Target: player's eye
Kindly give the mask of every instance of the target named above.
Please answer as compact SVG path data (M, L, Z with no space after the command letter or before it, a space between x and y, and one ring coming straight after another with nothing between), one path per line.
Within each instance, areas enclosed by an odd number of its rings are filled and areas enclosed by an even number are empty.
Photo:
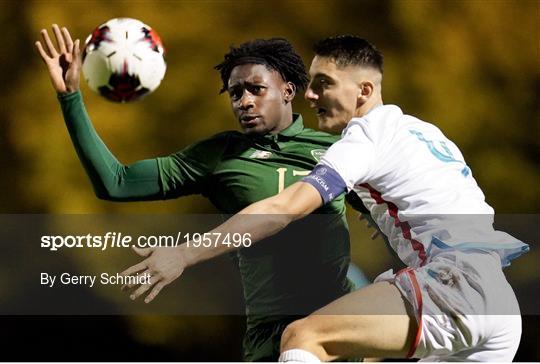
M325 89L329 88L331 83L330 82L328 79L320 77L315 77L310 84L310 88L314 90L322 91Z
M263 86L257 85L252 85L254 86L251 86L250 90L253 94L257 94L256 95L261 93L264 88Z
M242 96L242 90L238 88L232 88L234 89L229 89L229 95L232 100L237 100L241 98Z

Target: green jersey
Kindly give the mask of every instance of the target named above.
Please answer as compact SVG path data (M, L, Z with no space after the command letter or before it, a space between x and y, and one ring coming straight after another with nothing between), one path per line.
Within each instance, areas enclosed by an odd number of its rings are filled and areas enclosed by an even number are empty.
M256 201L272 196L309 173L327 148L337 139L333 136L304 127L301 116L295 115L293 123L279 134L255 137L232 131L219 134L165 158L157 158L165 197L175 197L191 193L199 193L209 198L220 211L233 214ZM239 265L243 281L246 305L249 315L248 324L252 325L270 320L268 316L312 311L348 291L348 283L345 277L349 261L349 237L344 213L345 208L342 195L336 202L325 206L314 213L324 214L317 217L317 227L299 220L283 232L238 252Z
M236 131L224 132L165 157L141 161L127 167L119 164L96 134L85 111L80 93L59 96L65 119L77 152L91 179L96 192L100 197L115 200L133 200L168 199L190 194L203 194L223 213L232 214L257 201L275 195L310 172L324 152L338 137L305 128L300 115L294 115L294 123L277 135L249 136ZM247 331L245 341L245 359L274 361L278 358L281 332L289 322L301 315L308 314L350 291L352 287L346 276L350 258L348 229L345 217L344 200L342 196L317 211L317 224L301 220L292 224L280 233L257 243L252 247L238 251L236 256L242 279L247 317Z

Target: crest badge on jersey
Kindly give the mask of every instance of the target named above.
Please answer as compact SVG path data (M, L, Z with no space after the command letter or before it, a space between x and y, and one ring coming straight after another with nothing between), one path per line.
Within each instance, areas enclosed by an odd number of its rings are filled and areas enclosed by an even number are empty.
M272 154L272 152L268 151L257 150L252 154L251 153L250 158L259 159L267 159L271 158Z
M315 150L311 150L311 154L314 159L318 162L320 162L320 160L325 153L327 151L324 149L313 149Z

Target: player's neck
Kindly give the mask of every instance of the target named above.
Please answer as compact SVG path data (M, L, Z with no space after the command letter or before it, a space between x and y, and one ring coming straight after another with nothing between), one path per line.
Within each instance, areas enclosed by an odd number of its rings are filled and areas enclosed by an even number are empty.
M367 114L372 110L377 107L383 105L383 101L381 96L376 96L378 97L373 97L371 98L366 102L357 108L354 115L356 117L361 117Z
M289 109L291 110L287 110L281 117L281 121L277 124L275 128L271 130L269 134L276 135L280 133L282 131L286 129L290 126L291 126L294 120L293 114L292 112L292 108Z

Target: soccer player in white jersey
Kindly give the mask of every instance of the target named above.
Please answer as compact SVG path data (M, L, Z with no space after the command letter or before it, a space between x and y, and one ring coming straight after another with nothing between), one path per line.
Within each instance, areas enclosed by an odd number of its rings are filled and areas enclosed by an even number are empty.
M316 111L321 129L342 134L342 138L330 148L310 175L275 196L251 205L211 232L228 233L250 233L254 242L274 233L345 192L355 191L369 210L373 218L407 268L397 273L385 272L373 284L342 297L311 315L289 325L283 334L280 360L285 361L327 361L352 357L412 357L430 360L465 361L511 361L517 351L521 334L521 319L517 300L502 271L511 260L528 250L528 246L510 235L492 229L494 210L487 203L459 149L435 126L403 113L399 106L383 105L381 90L383 57L367 40L351 36L341 36L323 40L315 45L315 55L310 70L311 81L305 96ZM178 277L185 268L233 249L216 243L215 248L189 248L182 246L173 252L156 249L146 249L147 259L127 270L126 274L150 270L154 279L151 284L140 287L135 293L136 297L150 290L149 297L153 299L162 287Z

